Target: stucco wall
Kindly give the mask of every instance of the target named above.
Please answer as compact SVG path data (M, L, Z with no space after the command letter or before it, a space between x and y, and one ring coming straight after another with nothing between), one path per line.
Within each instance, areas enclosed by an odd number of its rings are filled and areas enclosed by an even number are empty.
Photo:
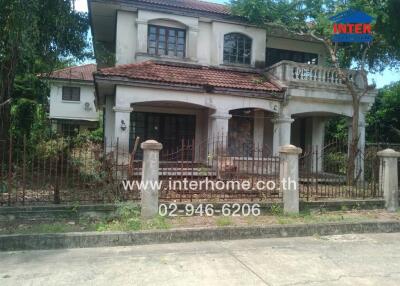
M94 121L99 121L99 115L95 107L94 102L95 98L94 93L94 89L93 85L74 83L69 82L69 83L56 82L51 84L50 91L50 113L49 117L55 119L70 119ZM80 101L62 101L62 86L68 86L79 87L81 88L80 97ZM85 110L85 104L87 101L90 105L91 111Z
M117 11L116 38L116 64L126 64L133 63L135 60L136 47L137 39L137 29L136 25L137 13L125 11Z

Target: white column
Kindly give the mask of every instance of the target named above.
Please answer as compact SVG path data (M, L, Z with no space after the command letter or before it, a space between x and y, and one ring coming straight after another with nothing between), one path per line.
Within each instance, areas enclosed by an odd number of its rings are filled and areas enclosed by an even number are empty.
M363 113L360 113L359 120L358 135L358 142L357 146L359 151L356 160L355 176L357 176L360 172L360 177L359 175L360 180L364 180L364 163L365 141L365 129L366 125L365 121L365 117ZM348 155L350 154L350 150L351 144L353 138L352 131L352 120L351 118L347 121L349 122L348 127Z
M118 150L124 153L129 152L129 148L130 120L130 113L131 113L133 109L131 107L127 106L115 106L113 109L115 113L114 137L115 143L118 141Z
M147 21L137 19L136 21L137 27L137 51L140 53L147 53L147 43L148 29L148 25Z
M279 151L279 147L281 146L290 145L291 125L294 120L290 116L284 115L282 115L278 118L273 120L274 126L273 151L274 155L278 155Z
M140 145L143 150L142 177L142 181L144 184L144 188L141 189L141 216L146 219L157 217L158 211L159 195L159 191L155 184L159 179L159 153L162 148L162 144L154 140L147 140Z
M397 152L392 149L386 149L377 153L380 158L380 173L379 184L380 190L384 189L383 190L385 202L385 206L388 211L392 212L396 212L398 208L399 204L399 199L398 176L398 159L400 156L400 152Z
M319 117L313 117L312 120L312 148L317 151L313 157L313 165L312 163L313 168L312 172L319 172L323 171L323 158L322 154L324 145L325 131L325 118ZM316 154L319 154L317 158Z
M217 143L218 141L218 146L224 150L226 150L227 144L228 133L229 125L229 119L233 116L227 111L216 111L216 112L210 115L209 116L209 139L210 143L214 142Z
M298 161L299 157L303 150L292 145L285 145L280 147L280 174L281 186L283 193L284 212L288 214L299 214L299 165Z
M254 113L254 123L253 140L255 148L258 148L259 153L261 156L261 152L264 145L264 111L262 110L256 110Z
M198 33L199 29L196 27L189 27L187 45L187 53L186 57L191 59L193 61L197 61L197 57L198 41Z

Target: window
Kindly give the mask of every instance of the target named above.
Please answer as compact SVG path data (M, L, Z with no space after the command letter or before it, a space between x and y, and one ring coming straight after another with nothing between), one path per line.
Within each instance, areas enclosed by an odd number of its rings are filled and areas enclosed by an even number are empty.
M148 53L152 55L163 55L182 58L185 57L185 52L186 34L185 30L176 28L165 27L159 26L149 25L148 34Z
M62 89L62 100L69 101L80 101L80 88L78 87L68 87L64 86Z
M79 125L70 123L62 123L61 126L61 133L63 136L64 137L75 137L79 132Z
M317 65L318 63L318 55L313 53L297 52L298 51L285 50L281 49L267 48L266 51L266 66L270 66L278 62L283 60L287 60L302 63L312 64Z
M229 64L239 64L250 65L251 61L251 57L252 39L242 34L236 33L232 33L224 35L224 44L223 59L224 63Z

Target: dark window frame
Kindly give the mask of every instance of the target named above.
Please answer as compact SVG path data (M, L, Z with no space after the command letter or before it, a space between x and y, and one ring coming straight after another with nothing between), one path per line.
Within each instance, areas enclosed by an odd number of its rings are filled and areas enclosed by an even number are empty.
M153 25L148 25L148 43L147 50L148 54L152 55L161 56L166 56L178 58L186 58L186 29L165 26ZM153 34L150 30L155 29L155 39L153 40L151 39ZM165 34L160 36L160 30L165 29ZM179 43L179 39L183 39L183 43ZM174 45L174 49L170 49L170 45ZM183 37L179 36L179 33L183 33ZM171 43L171 39L174 39L175 43ZM171 55L168 53L171 51L175 54ZM179 46L184 46L180 51ZM154 48L154 52L150 51ZM183 55L179 55L180 52ZM171 35L174 33L176 35Z
M283 60L287 60L302 63L306 63L314 65L318 65L318 54L312 53L304 52L289 50L273 48L266 48L266 66L272 66L272 65Z
M244 34L235 32L233 33L229 33L224 35L223 59L223 63L229 65L239 65L250 66L252 59L252 48L253 42L252 38ZM234 45L230 47L228 45L228 41L233 41Z
M79 87L67 86L63 86L62 89L62 100L65 101L80 102L81 98L81 88ZM78 90L78 93L76 94L73 93L74 90ZM76 97L77 95L77 99Z

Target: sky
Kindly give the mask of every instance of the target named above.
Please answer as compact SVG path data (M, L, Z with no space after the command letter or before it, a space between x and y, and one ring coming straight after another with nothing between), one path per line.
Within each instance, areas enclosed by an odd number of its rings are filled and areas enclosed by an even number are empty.
M369 81L375 81L376 84L378 88L380 88L386 85L392 83L390 82L400 81L400 71L392 70L386 70L382 73L373 74L369 74ZM83 11L87 12L87 0L76 0L75 6L78 11ZM225 0L208 0L208 2L211 2L218 3L222 4L228 2Z

